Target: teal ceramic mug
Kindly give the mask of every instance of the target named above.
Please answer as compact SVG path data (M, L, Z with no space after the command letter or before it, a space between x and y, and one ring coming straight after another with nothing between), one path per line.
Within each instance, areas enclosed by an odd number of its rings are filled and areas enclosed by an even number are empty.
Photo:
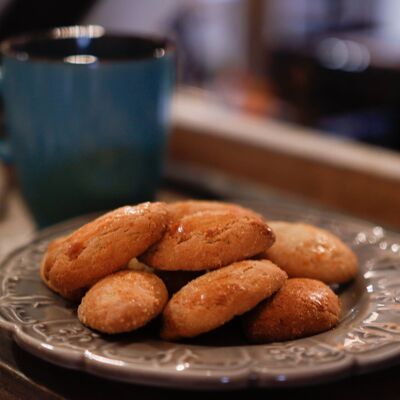
M0 155L14 164L24 197L36 220L41 227L75 215L153 199L160 181L168 128L168 112L174 73L174 48L170 42L162 38L108 35L100 25L56 28L47 33L30 35L13 38L2 43L2 94L4 99L7 143L0 143Z

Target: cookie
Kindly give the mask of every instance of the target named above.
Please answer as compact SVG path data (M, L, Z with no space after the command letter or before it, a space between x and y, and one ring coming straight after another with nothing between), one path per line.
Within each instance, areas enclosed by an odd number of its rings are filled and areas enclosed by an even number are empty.
M261 217L261 216L253 211L243 207L236 204L225 202L216 201L194 200L186 200L184 201L179 201L171 203L167 205L172 220L178 220L183 217L192 214L199 212L208 211L221 211L232 210L238 212L248 213L252 213Z
M191 281L174 295L165 308L163 314L163 325L161 333L162 338L169 340L193 337L212 330L221 326L238 315L242 314L251 309L264 299L270 296L283 285L287 277L286 273L269 261L246 260L234 263L230 265L205 274Z
M90 288L84 297L78 309L78 318L85 325L91 328L104 333L113 334L127 332L140 328L156 317L163 309L168 300L167 290L164 284L156 275L146 272L124 270L108 276L99 281L94 286Z
M357 258L353 251L337 237L331 233L323 229L310 225L302 223L276 222L268 222L276 236L276 240L272 247L263 253L262 256L270 260L286 271L289 277L301 277L317 279L329 284L332 283L344 283L350 280L356 276L358 268Z
M54 240L50 243L44 256L40 268L40 275L43 282L52 290L60 294L64 298L75 302L80 301L83 296L85 292L86 288L79 289L71 291L62 291L55 289L47 278L46 272L49 266L53 261L56 256L61 243L66 238L62 237Z
M48 272L50 267L54 262L57 253L59 249L61 244L65 239L65 237L61 237L55 239L50 242L44 255L40 268L40 276L42 280L50 289L54 290L54 289L48 279Z
M125 206L110 212L83 226L64 239L55 253L49 256L45 263L42 274L51 287L60 293L72 292L78 289L89 287L103 277L123 268L131 259L142 253L162 236L168 223L168 213L166 207L163 203L143 203L136 206Z
M246 336L251 342L258 343L265 343L275 341L282 341L294 339L312 335L328 330L335 326L339 322L340 308L340 302L338 297L327 285L322 282L315 280L303 278L294 278L288 280L284 286L272 297L263 302L258 306L243 317L243 324Z
M196 202L192 201L175 203L169 206L171 217L170 223L163 238L148 250L140 259L146 264L154 268L164 270L190 270L195 271L209 269L215 269L253 256L265 250L271 246L275 239L271 229L260 215L241 207L224 203L212 202Z

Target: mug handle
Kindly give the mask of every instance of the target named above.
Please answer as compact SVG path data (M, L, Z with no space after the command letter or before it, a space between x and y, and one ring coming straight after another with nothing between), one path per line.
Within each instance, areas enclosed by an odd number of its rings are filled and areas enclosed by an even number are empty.
M0 161L2 161L6 164L10 164L12 161L12 157L10 144L8 140L9 139L3 138L5 137L0 137ZM1 66L0 68L0 95L2 95L3 83L3 72Z

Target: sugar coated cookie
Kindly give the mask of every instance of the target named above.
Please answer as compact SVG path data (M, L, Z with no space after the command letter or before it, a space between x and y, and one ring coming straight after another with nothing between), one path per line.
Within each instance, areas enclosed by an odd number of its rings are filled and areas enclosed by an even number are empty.
M42 280L50 289L55 290L48 279L48 272L49 266L53 264L56 256L61 244L65 239L65 237L61 237L51 241L48 246L41 263L40 270L40 276Z
M141 258L143 262L157 269L166 270L192 270L192 271L218 268L240 260L248 258L269 248L275 239L271 229L260 215L242 207L225 203L211 202L202 202L188 201L169 205L171 217L170 223L163 238L148 250Z
M246 335L251 342L258 343L265 343L275 341L283 341L313 335L330 329L338 324L340 312L340 301L336 294L324 283L316 280L301 278L288 279L284 286L272 297L263 302L243 317L243 324Z
M337 237L331 233L323 229L310 225L302 223L276 222L268 222L276 236L276 240L272 247L265 251L262 256L270 260L286 271L289 277L303 277L321 280L326 283L344 283L355 277L358 268L357 257L351 249Z
M51 264L54 260L54 258L57 254L60 245L64 239L64 237L62 237L54 240L50 243L44 256L40 268L40 275L43 282L52 290L60 294L64 298L75 302L80 301L83 296L85 292L86 288L82 288L70 291L66 290L58 290L52 286L51 282L47 279L46 272L47 266Z
M85 295L78 309L78 317L81 322L89 327L102 332L112 334L132 331L145 325L154 318L161 312L168 300L167 290L164 284L156 275L146 272L124 270L108 276L96 283Z
M182 338L193 337L212 330L224 324L236 316L240 315L254 307L261 301L276 292L284 283L287 277L286 273L269 261L245 260L205 274L191 281L172 297L163 312L163 325L161 335L164 339L171 340Z
M48 285L61 294L75 291L75 290L91 286L101 278L122 268L133 258L144 252L148 247L161 238L166 228L168 221L168 212L164 203L143 203L136 206L125 206L108 213L85 225L64 239L47 254L42 267L42 275L44 280Z
M168 205L168 210L171 216L171 219L176 221L185 216L199 212L210 211L225 211L230 210L238 212L242 212L246 214L251 213L260 217L260 215L249 209L232 203L226 202L217 201L195 200L187 200L170 203Z

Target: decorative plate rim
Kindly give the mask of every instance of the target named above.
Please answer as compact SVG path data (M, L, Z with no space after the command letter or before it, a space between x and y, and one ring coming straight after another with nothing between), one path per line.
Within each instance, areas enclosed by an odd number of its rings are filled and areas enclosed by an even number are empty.
M37 233L30 242L14 250L1 260L0 277L0 327L11 332L14 339L22 348L47 361L65 367L85 371L98 376L135 383L167 387L201 389L232 389L259 386L263 387L301 385L337 379L354 374L376 369L394 362L400 358L400 271L400 234L382 228L366 221L350 218L331 212L323 212L319 210L308 210L307 218L313 217L318 222L331 223L339 229L348 229L353 233L360 249L374 250L373 254L385 253L383 260L387 258L393 262L389 269L369 265L362 273L368 290L363 294L367 297L366 309L349 322L356 335L348 345L341 349L322 341L323 335L332 335L335 330L304 339L276 344L235 346L208 348L210 352L217 352L222 350L243 352L244 362L233 367L209 368L192 368L193 361L179 370L180 364L172 364L167 368L153 362L131 363L113 358L90 349L67 347L62 343L51 344L46 340L33 336L31 332L23 331L27 326L32 327L35 323L21 323L16 316L5 317L4 313L8 307L16 307L9 298L11 292L6 287L11 278L9 272L19 268L25 268L28 263L23 260L19 265L16 261L24 252L37 251L38 258L43 250L36 250L42 242L80 225L96 215L83 216L61 223ZM284 213L304 220L305 210L300 207L283 206L275 207L274 214ZM301 359L298 368L281 366L287 352L291 352L289 357ZM182 344L168 344L176 349L191 352L197 351L203 346ZM398 276L399 282L394 283L379 273L383 272ZM309 363L302 364L301 357L310 360L321 358L317 364ZM270 357L277 360L277 367L271 367ZM33 273L32 267L26 274ZM386 320L387 315L393 319Z

